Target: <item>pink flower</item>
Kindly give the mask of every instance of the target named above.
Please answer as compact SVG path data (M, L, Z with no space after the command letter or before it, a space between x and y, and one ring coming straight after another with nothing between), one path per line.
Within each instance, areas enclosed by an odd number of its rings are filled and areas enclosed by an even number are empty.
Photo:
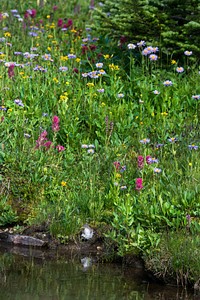
M48 141L45 143L44 144L43 146L47 149L45 150L49 150L52 145L52 142L50 141Z
M8 68L8 74L9 78L15 77L14 76L14 69L15 65L13 64L11 64Z
M116 161L113 163L114 165L117 172L119 170L121 165L119 161Z
M57 152L61 152L65 150L65 147L64 147L60 145L56 146L56 149L59 151Z
M58 27L62 27L63 23L63 20L62 19L58 19L57 25Z
M54 116L52 120L52 130L55 132L59 131L60 127L59 128L59 123L60 121L58 116Z
M39 149L42 145L43 147L47 139L46 136L47 138L47 131L46 130L42 132L38 138L38 140L36 140L36 144L35 149Z
M146 158L146 162L147 164L151 164L151 161L152 159L150 155L147 155Z
M144 164L144 157L140 155L139 155L137 159L138 164L138 168L141 169L143 168Z
M142 178L136 178L136 185L135 189L139 191L142 189L143 189L142 180L143 182Z

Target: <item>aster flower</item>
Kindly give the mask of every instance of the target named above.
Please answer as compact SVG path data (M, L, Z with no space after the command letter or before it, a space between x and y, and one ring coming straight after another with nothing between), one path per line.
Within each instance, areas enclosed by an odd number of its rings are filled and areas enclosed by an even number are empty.
M146 42L142 40L136 44L138 45L136 46L140 47L145 46Z
M139 141L141 142L139 143L146 144L150 142L150 139L147 138L145 138Z
M149 57L151 61L156 61L158 58L158 56L154 54L151 54Z
M94 152L94 149L89 149L86 151L90 154L94 154L95 150Z
M193 150L198 150L198 146L193 144L192 145L188 145L188 147L190 150L195 149Z
M127 45L128 49L132 49L131 50L136 48L136 45L130 43L130 44Z
M188 50L183 53L187 56L191 56L192 55L192 51L188 51Z
M70 59L72 59L76 58L76 55L75 54L69 54L66 56Z
M16 104L19 106L24 107L24 105L21 99L15 99L14 102Z
M177 67L176 70L179 74L180 73L184 72L184 68L182 67Z
M120 93L116 96L119 98L123 98L124 96L124 94L122 93Z
M166 86L172 86L173 83L171 82L173 81L167 80L162 83Z
M149 49L148 51L146 47L142 52L142 55L146 56L151 53L149 51Z
M64 66L60 66L62 67L59 67L59 71L65 72L68 71L68 67Z
M82 143L81 148L85 149L89 147L88 146L87 144L83 144Z
M168 141L172 143L176 142L177 140L177 138L171 137L173 138L169 138Z
M163 171L159 168L154 168L154 173L158 174L162 172Z
M193 95L192 98L196 100L199 100L200 99L200 95Z
M96 63L96 67L98 68L102 68L103 67L103 63Z
M104 93L104 89L98 89L96 90L100 93Z
M157 90L155 90L152 92L156 95L160 94L161 93Z

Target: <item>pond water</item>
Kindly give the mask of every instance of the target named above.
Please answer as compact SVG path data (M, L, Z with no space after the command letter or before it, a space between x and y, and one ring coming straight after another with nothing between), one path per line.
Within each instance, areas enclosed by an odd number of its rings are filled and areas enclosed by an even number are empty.
M153 299L160 300L186 299L188 300L195 299L191 292L173 287L160 285L147 282L149 281L141 268L125 268L118 264L100 263L90 255L65 255L61 257L51 252L46 252L26 248L8 247L4 245L0 245L0 300L84 300L121 300L125 299L136 300L149 300Z

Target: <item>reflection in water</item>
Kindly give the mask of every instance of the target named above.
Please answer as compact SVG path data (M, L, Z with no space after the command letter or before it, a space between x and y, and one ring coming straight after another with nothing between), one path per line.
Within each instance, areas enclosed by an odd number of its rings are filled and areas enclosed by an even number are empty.
M112 264L103 264L97 263L95 259L89 256L86 256L74 258L64 257L57 259L55 255L45 253L40 250L29 250L28 248L18 248L15 247L7 249L0 249L0 299L5 300L85 300L149 300L153 299L162 300L194 299L191 295L187 295L186 291L176 291L178 289L144 283L144 275L141 269L123 269L121 266ZM20 250L21 255L10 253L11 252L17 253Z

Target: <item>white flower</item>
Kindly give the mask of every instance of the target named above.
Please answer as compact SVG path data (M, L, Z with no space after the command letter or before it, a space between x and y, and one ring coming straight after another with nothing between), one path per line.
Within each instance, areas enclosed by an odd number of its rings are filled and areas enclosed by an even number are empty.
M136 47L136 45L130 43L130 44L127 45L128 49L135 49Z

